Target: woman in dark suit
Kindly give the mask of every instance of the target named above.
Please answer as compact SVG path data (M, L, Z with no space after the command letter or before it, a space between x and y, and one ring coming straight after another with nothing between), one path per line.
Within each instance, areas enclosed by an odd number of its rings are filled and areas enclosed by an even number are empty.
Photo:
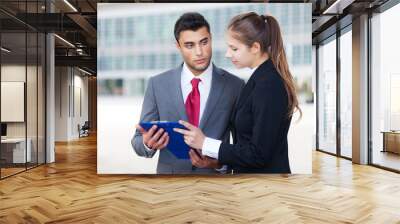
M242 91L233 116L234 136L234 144L228 144L205 136L200 129L184 121L179 121L189 130L174 129L184 135L185 142L191 147L201 151L202 157L190 150L190 155L193 165L200 167L216 167L215 163L228 165L233 172L242 173L291 173L288 156L288 145L287 136L293 113L297 110L301 112L299 107L293 78L289 70L278 22L271 16L260 15L252 12L238 15L231 20L227 30L227 36L228 49L226 55L237 68L249 67L254 71Z

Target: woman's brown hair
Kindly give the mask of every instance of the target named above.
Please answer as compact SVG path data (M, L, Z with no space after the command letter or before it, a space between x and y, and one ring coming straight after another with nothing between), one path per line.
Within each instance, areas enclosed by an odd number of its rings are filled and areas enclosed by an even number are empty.
M235 39L239 40L247 46L250 47L257 41L260 45L262 53L267 53L272 62L283 80L288 97L288 116L292 116L294 112L299 111L301 117L302 113L298 102L295 83L288 65L282 37L279 25L277 21L274 17L267 15L259 15L254 12L248 12L233 17L228 26L228 30L232 32Z

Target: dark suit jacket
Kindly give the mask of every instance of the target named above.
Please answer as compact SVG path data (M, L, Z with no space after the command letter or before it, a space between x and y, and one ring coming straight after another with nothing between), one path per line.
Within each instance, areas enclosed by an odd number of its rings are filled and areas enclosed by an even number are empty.
M233 116L234 136L234 144L222 143L220 146L218 158L220 163L229 165L235 172L244 173L291 173L290 169L288 155L288 148L287 135L291 120L288 116L288 99L283 80L275 68L270 59L263 63L256 69L243 89L240 96Z

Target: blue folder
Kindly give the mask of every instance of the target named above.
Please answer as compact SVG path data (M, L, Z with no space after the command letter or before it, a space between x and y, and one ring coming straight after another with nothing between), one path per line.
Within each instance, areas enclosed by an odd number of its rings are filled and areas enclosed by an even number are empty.
M162 128L167 132L168 132L169 138L169 142L167 146L167 148L173 155L179 159L189 159L189 147L184 141L183 135L179 133L174 131L173 128L187 129L185 127L177 122L159 121L154 121L152 122L141 122L140 124L146 131L150 129L153 125L157 125L157 129Z

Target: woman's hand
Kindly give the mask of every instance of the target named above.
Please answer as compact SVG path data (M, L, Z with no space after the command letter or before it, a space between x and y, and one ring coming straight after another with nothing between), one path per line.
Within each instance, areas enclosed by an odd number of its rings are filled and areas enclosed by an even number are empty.
M201 129L187 122L180 120L179 119L179 123L189 130L187 130L176 128L172 129L176 132L180 133L184 135L184 142L192 148L201 150L205 139L205 136L201 130Z
M223 166L219 164L218 160L205 156L200 155L200 153L195 153L197 152L193 151L197 149L191 149L189 152L190 157L192 165L193 165L199 168L210 168L219 169Z

